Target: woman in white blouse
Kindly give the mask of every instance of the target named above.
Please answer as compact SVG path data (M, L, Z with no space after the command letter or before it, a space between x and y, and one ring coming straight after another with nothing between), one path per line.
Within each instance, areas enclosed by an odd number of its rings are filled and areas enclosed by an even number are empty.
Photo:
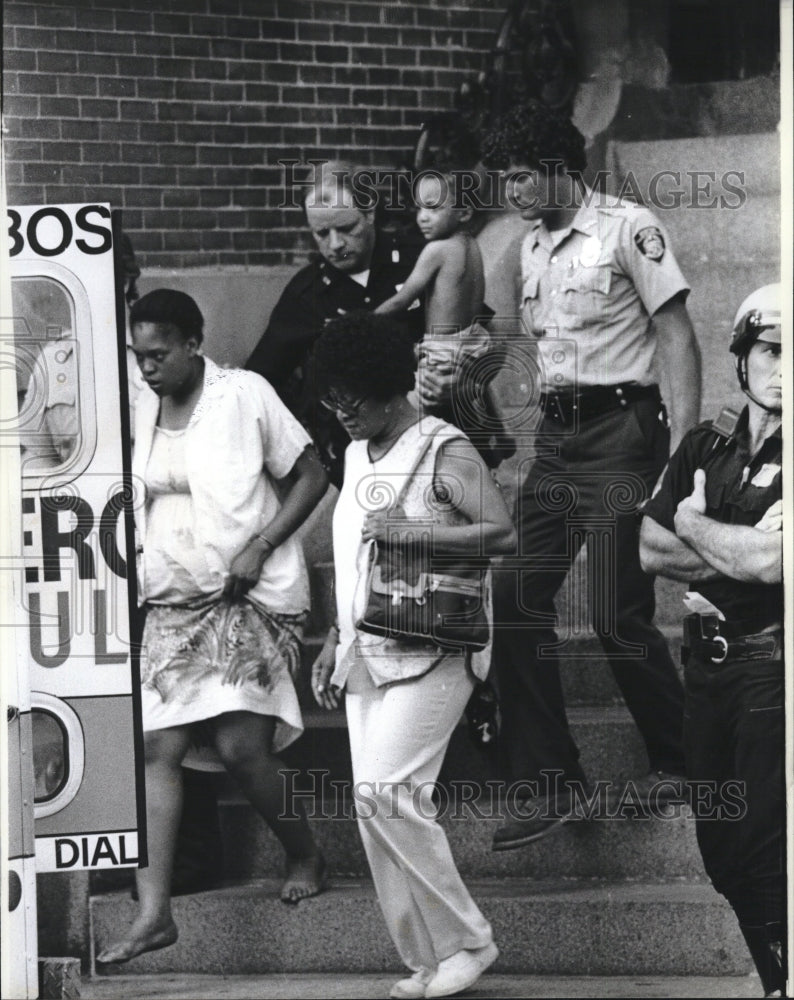
M366 802L359 815L359 828L387 926L402 959L413 974L393 985L391 997L445 997L471 986L498 955L491 928L469 894L455 866L444 831L436 821L430 795L449 742L476 682L488 672L488 652L471 654L433 644L415 645L366 633L355 626L365 607L369 542L387 542L411 553L419 525L431 527L432 553L477 559L515 550L515 534L504 501L481 457L460 430L435 417L422 418L406 397L414 385L415 360L412 341L387 317L352 313L328 325L316 346L317 367L329 387L324 404L335 411L352 440L346 451L344 481L334 515L333 534L338 627L333 627L313 668L312 685L317 702L334 709L344 688L355 790L365 790ZM399 511L389 510L399 496Z
M293 679L299 666L301 627L309 606L307 573L300 544L292 535L323 495L327 480L307 435L262 377L248 371L221 369L202 353L203 317L193 298L181 292L160 288L139 299L130 311L133 350L146 385L137 399L134 468L136 482L145 484L145 497L135 516L143 548L138 571L140 596L146 607L142 664L142 698L146 760L147 825L149 866L136 873L141 910L124 939L105 948L96 960L101 964L122 963L145 951L169 946L178 938L170 907L170 882L181 803L181 765L189 750L208 744L279 839L287 852L287 878L281 898L291 903L322 890L325 866L298 801L285 810L285 788L277 753L302 733L302 721ZM282 500L275 489L282 480Z

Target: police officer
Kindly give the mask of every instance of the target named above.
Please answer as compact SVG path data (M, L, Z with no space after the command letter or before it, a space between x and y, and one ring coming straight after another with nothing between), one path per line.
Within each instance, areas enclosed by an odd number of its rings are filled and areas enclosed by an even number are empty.
M658 493L645 505L640 540L641 561L647 571L691 582L687 600L694 611L684 619L684 655L686 700L685 749L699 844L708 876L733 907L767 995L781 995L785 987L784 752L783 664L781 630L783 615L782 556L781 322L779 285L767 285L752 293L738 309L730 349L735 356L739 383L748 400L740 415L725 409L716 422L705 422L688 433L672 458Z
M263 376L274 386L290 410L304 423L314 439L333 484L341 485L344 450L349 439L334 415L319 405L310 353L326 323L354 310L372 311L399 289L411 272L424 242L416 229L408 236L392 234L376 224L376 196L372 176L349 163L330 161L323 164L307 194L304 205L307 221L319 253L291 279L273 310L266 330L245 365ZM424 334L424 309L419 299L407 311L393 318L407 327L417 342ZM438 395L449 388L442 377L435 381L431 373L427 392Z
M521 249L521 314L541 371L543 416L534 461L516 503L521 565L500 573L495 598L494 664L500 687L506 763L512 778L537 793L521 816L499 827L494 838L494 850L524 846L576 817L574 786L586 780L568 727L556 654L554 597L587 535L592 620L622 693L644 738L652 771L638 780L638 790L647 793L663 778L680 778L684 769L682 743L683 690L663 637L653 625L654 581L639 568L635 507L649 495L668 458L670 435L659 391L650 373L657 346L662 363L675 373L677 392L671 403L673 434L678 437L698 418L701 361L685 305L688 289L657 219L645 208L593 192L583 184L584 139L571 122L536 101L507 113L483 140L484 163L505 173L508 199L531 224Z

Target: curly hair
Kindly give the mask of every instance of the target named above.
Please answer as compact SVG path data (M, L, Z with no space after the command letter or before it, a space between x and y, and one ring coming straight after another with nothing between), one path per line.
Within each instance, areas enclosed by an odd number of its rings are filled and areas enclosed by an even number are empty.
M503 115L482 138L482 158L487 168L504 169L511 163L517 163L538 169L544 162L561 161L569 171L580 172L586 168L585 143L584 137L569 119L538 101L532 101L515 108Z
M409 334L389 317L356 310L329 323L315 344L314 357L322 392L340 390L353 396L373 398L383 402L414 388L416 363L413 340Z
M201 344L203 337L204 318L198 306L191 296L178 290L161 288L152 291L135 301L130 310L129 321L131 330L136 324L145 323L170 324L178 329L184 341L195 339L197 343Z

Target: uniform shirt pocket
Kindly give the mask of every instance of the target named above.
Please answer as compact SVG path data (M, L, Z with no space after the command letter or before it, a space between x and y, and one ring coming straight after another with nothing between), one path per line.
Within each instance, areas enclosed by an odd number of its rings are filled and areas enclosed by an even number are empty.
M577 267L561 285L562 308L565 312L578 317L579 321L585 325L597 322L603 322L605 308L612 281L612 273L610 267L603 266L599 267Z
M781 496L780 483L774 483L767 487L755 486L751 483L746 484L744 488L733 492L728 499L730 504L736 511L734 519L739 524L753 526L761 519L768 509Z

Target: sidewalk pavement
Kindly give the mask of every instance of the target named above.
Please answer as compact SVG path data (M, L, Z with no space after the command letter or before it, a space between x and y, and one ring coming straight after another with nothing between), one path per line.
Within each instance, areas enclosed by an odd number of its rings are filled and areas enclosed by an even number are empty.
M293 1000L344 1000L372 1000L389 997L389 990L398 977L394 974L292 974L275 973L268 975L198 975L172 974L137 976L105 976L82 980L80 1000ZM509 998L747 998L764 996L758 977L707 977L623 976L619 977L506 975L486 973L479 984L464 994L465 1000Z

